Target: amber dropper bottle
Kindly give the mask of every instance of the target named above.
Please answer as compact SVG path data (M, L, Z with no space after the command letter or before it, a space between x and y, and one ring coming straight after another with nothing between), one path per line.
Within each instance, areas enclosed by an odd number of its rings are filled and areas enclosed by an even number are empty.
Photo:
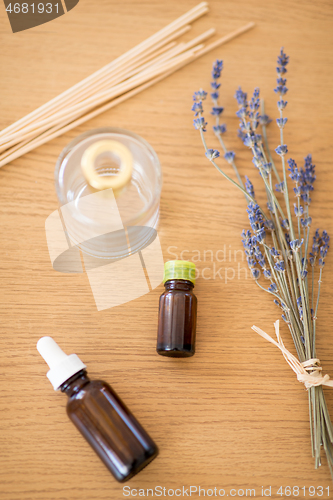
M195 281L195 264L189 261L173 260L165 263L163 280L165 288L165 292L160 296L159 307L158 332L157 341L157 353L164 356L181 358L193 356L195 352L196 324L197 312L197 299L193 292Z
M106 382L98 380L90 380L86 371L86 367L76 354L66 355L51 337L42 337L37 344L37 349L50 368L47 375L55 390L60 390L68 395L67 408L68 416L116 479L120 482L125 482L139 472L158 455L158 448L154 442L115 392Z

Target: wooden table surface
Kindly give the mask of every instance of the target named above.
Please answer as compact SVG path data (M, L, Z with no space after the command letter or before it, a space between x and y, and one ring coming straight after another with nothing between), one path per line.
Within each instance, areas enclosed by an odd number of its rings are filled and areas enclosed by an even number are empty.
M307 394L279 352L249 329L254 323L273 335L273 322L280 316L272 301L250 280L241 252L241 230L248 225L243 197L205 159L199 137L192 125L191 103L193 90L209 87L211 64L217 58L224 59L222 94L228 128L227 145L236 151L241 175L250 172L256 186L261 186L248 152L236 137L237 123L234 91L240 84L250 93L256 85L261 88L268 114L276 118L275 71L277 53L282 45L290 56L286 138L291 156L300 161L311 152L318 170L311 212L315 227L325 228L333 235L332 102L333 52L332 3L326 0L312 1L210 1L211 12L197 22L184 40L214 25L221 36L253 20L257 24L253 30L207 55L125 103L3 167L0 172L0 202L1 232L0 255L1 285L0 499L12 500L97 500L125 498L122 487L115 481L65 415L66 396L53 390L46 376L47 367L36 350L36 342L42 335L52 335L68 353L76 352L87 365L91 377L109 381L160 446L160 456L127 484L132 489L145 490L159 485L169 490L183 487L224 488L227 495L241 497L246 488L255 488L257 499L262 497L261 488L272 488L271 498L287 498L276 493L280 486L322 486L327 499L327 487L333 488L326 460L316 472L311 454ZM163 285L139 299L98 313L86 275L61 274L52 269L45 238L44 221L57 207L53 176L56 159L65 145L79 133L101 126L117 126L130 129L145 138L156 150L162 165L164 180L161 201L159 234L165 261L179 256L196 261L200 274L195 290L198 300L197 354L191 359L175 360L159 357L155 351L158 304ZM0 9L1 70L0 83L0 127L5 127L118 56L194 6L194 1L81 0L71 12L47 24L13 35L3 5ZM332 308L333 256L329 254L324 274L318 324L318 354L326 373L333 374ZM279 143L277 126L272 122L268 133L274 148ZM333 391L327 389L328 408L333 416ZM281 327L287 346L293 349L286 326ZM314 497L300 489L299 498L319 498L319 489ZM208 133L209 143L216 146L212 135Z

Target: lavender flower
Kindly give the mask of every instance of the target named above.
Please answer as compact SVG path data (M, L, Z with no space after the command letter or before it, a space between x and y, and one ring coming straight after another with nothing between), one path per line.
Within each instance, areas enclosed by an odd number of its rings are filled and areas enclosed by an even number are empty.
M238 130L237 135L242 141L244 143L247 137L247 133L243 131L243 130L240 125L240 128Z
M287 101L285 101L281 99L277 102L278 109L281 111L287 106Z
M286 86L286 81L287 81L283 76L287 71L286 67L289 61L289 57L283 52L283 48L281 48L280 53L278 57L277 62L278 65L276 69L278 75L277 82L277 87L273 90L281 96L286 94L288 90Z
M252 270L252 274L253 278L257 280L258 279L260 275L260 271L258 269L254 268Z
M286 55L283 51L283 46L280 51L280 53L277 60L278 67L277 68L277 73L282 75L286 73L287 71L286 67L289 61L289 56Z
M211 94L211 98L215 101L219 98L219 94L218 89L219 89L221 84L218 81L221 75L221 72L223 68L223 61L221 60L216 60L214 64L213 65L212 74L213 82L211 82L211 86L213 90ZM219 114L221 114L223 110L223 107L222 110ZM214 114L218 114L216 113L211 113Z
M266 114L264 114L259 117L259 121L260 125L265 126L266 126L272 121L268 115Z
M245 134L244 143L244 145L250 147L250 148L254 148L256 145L256 136L252 131ZM260 164L261 164L255 156L253 159L253 161L258 168L259 168Z
M247 231L243 230L242 235L244 239L242 239L242 241L244 248L245 253L247 258L247 262L253 276L255 277L253 273L253 269L256 265L255 252L256 238L251 236L251 231L247 230Z
M283 181L280 183L275 185L275 190L278 192L283 192L284 190L284 183Z
M203 112L202 100L198 102L194 102L194 103L191 109L194 113L195 112L194 116L196 117L197 116L201 113Z
M290 178L296 182L297 183L301 182L303 177L302 170L299 170L296 163L293 159L288 159L287 161L289 168L288 170L290 171Z
M323 231L321 239L321 243L322 243L319 250L320 255L319 262L319 267L322 268L324 267L325 263L325 258L326 258L329 247L329 244L330 238L327 233L326 231Z
M251 227L255 234L257 234L262 228L263 230L263 221L264 221L260 208L258 204L250 203L248 206L247 211Z
M294 205L294 209L296 217L302 217L304 213L304 210L302 206L300 206L298 207L295 203Z
M270 220L268 219L264 221L265 228L266 228L270 231L276 230L275 229L275 228L274 224L272 220Z
M224 109L223 107L216 106L212 108L211 114L216 116L220 116L222 113Z
M301 319L302 322L303 318L303 314L302 301L302 297L298 297L296 303L297 301L297 305L300 319Z
M303 218L301 218L300 223L301 221L301 226L305 228L307 228L311 226L312 218L310 217Z
M321 240L325 243L323 244L328 245L329 241L330 241L330 237L327 232L327 231L324 230L322 233L322 235Z
M237 89L234 97L235 97L239 105L239 106L247 108L246 107L248 106L247 99L247 94L242 91L241 87L239 87L238 90Z
M250 110L249 115L249 117L252 121L252 128L255 130L259 124L259 115L258 111L260 107L260 102L259 95L260 91L259 88L255 88L253 94L253 96L250 101L249 106Z
M275 150L276 153L281 156L285 155L288 151L287 145L279 145Z
M296 187L294 188L294 192L296 196L301 198L305 205L309 205L311 201L310 195L309 193L314 190L313 184L316 179L315 172L315 165L312 164L312 158L309 154L305 159L304 168L298 168L295 161L293 159L289 159L288 161L290 176L296 183Z
M282 260L280 260L276 262L274 266L274 269L280 272L285 272L285 262Z
M290 241L290 245L291 249L295 252L298 252L300 248L304 241L305 240L294 239L296 240Z
M278 82L286 82L286 80L280 79L277 80L278 84L278 86L273 90L281 95L287 94L288 89L281 83Z
M284 128L285 124L286 124L288 119L286 118L277 118L276 121L279 128Z
M287 231L289 231L290 227L289 224L289 220L287 219L283 219L282 221L281 219L281 224L282 228L286 230Z
M223 68L223 61L221 60L216 60L216 61L213 66L212 75L213 79L216 80L221 76L221 72Z
M310 262L311 266L314 266L315 264L316 258L317 258L322 240L320 236L319 230L317 229L313 238L312 252L310 252Z
M264 243L266 238L266 232L264 228L265 227L261 227L256 233L256 237L258 242L260 243Z
M232 163L233 162L235 157L235 153L233 151L229 151L225 153L224 157L228 163Z
M245 176L246 181L245 183L245 187L248 194L253 198L255 198L255 195L253 185L248 177L249 176Z
M302 265L303 268L307 268L308 260L303 257L301 261Z
M193 120L193 122L195 129L200 129L204 132L206 132L207 121L206 123L203 117L201 117Z
M213 130L215 133L216 134L223 134L225 133L227 129L226 130L226 125L224 124L220 125L217 125L213 126Z
M254 255L254 244L255 244L252 239L251 231L250 230L244 231L246 230L243 230L242 235L243 238L242 241L244 248L245 253L247 257Z
M241 119L246 119L249 113L246 107L242 106L244 107L242 107L236 112L236 116Z
M194 91L193 97L193 101L198 101L198 102L206 99L207 95L207 92L206 92L201 89L199 91L195 92Z
M304 160L304 168L302 171L302 177L301 190L302 192L301 197L304 203L307 205L311 204L310 192L314 190L314 186L313 185L316 179L315 170L315 165L312 164L312 156L308 155Z
M208 149L205 154L206 157L211 161L212 161L220 156L220 152L217 150L212 149Z

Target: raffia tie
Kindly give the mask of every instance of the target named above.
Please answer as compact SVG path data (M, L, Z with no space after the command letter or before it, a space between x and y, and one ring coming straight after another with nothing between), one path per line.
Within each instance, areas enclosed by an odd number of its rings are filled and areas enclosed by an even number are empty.
M256 326L252 326L253 330L265 339L280 349L285 359L294 372L296 373L298 381L305 385L306 389L317 386L323 385L333 387L333 379L332 381L327 373L324 377L321 373L322 369L320 365L320 360L317 358L311 359L301 362L289 351L286 348L283 343L279 329L279 319L274 324L277 341L275 341L272 337Z

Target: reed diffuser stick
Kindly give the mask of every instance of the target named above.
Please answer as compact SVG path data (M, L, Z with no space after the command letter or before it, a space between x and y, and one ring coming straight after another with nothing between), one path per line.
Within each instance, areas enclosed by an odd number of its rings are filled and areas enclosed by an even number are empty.
M111 90L112 85L119 84L133 76L140 74L141 78L146 73L148 77L150 71L159 67L158 65L173 59L173 58L191 48L198 43L205 40L210 37L215 33L215 29L211 28L189 42L176 45L165 53L145 64L139 65L139 63L129 65L131 68L135 68L132 72L128 72L128 65L124 69L114 73L113 78L108 81L108 87L105 87L105 83L99 86L94 86L95 94L92 90L86 93L87 96L92 98L96 97L98 92ZM35 121L29 125L0 139L0 152L1 152L16 144L20 140L24 140L40 133L47 129L49 123L54 124L57 113L49 111L48 115L40 121ZM58 112L64 115L70 115L71 107L61 107ZM80 99L71 101L79 107L82 102ZM202 47L198 46L194 50L198 50ZM34 130L37 133L29 133Z
M207 12L207 4L203 2L157 33L101 69L28 115L5 129L0 134L0 167L107 110L156 83L211 50L225 43L253 27L255 23L249 23L242 27L206 46L202 43L215 33L215 29L210 29L186 43L182 42L178 43L173 40L186 32L191 28L187 24Z
M171 41L173 35L179 36L179 30L185 27L190 23L208 12L207 2L202 2L192 9L138 45L114 60L91 75L87 77L51 100L11 125L5 128L0 134L0 136L5 135L9 132L16 130L18 126L29 122L36 117L41 115L51 105L60 103L66 97L81 89L87 84L89 85L110 71L115 70L125 62L139 56L143 52L151 49L155 49L160 42Z

